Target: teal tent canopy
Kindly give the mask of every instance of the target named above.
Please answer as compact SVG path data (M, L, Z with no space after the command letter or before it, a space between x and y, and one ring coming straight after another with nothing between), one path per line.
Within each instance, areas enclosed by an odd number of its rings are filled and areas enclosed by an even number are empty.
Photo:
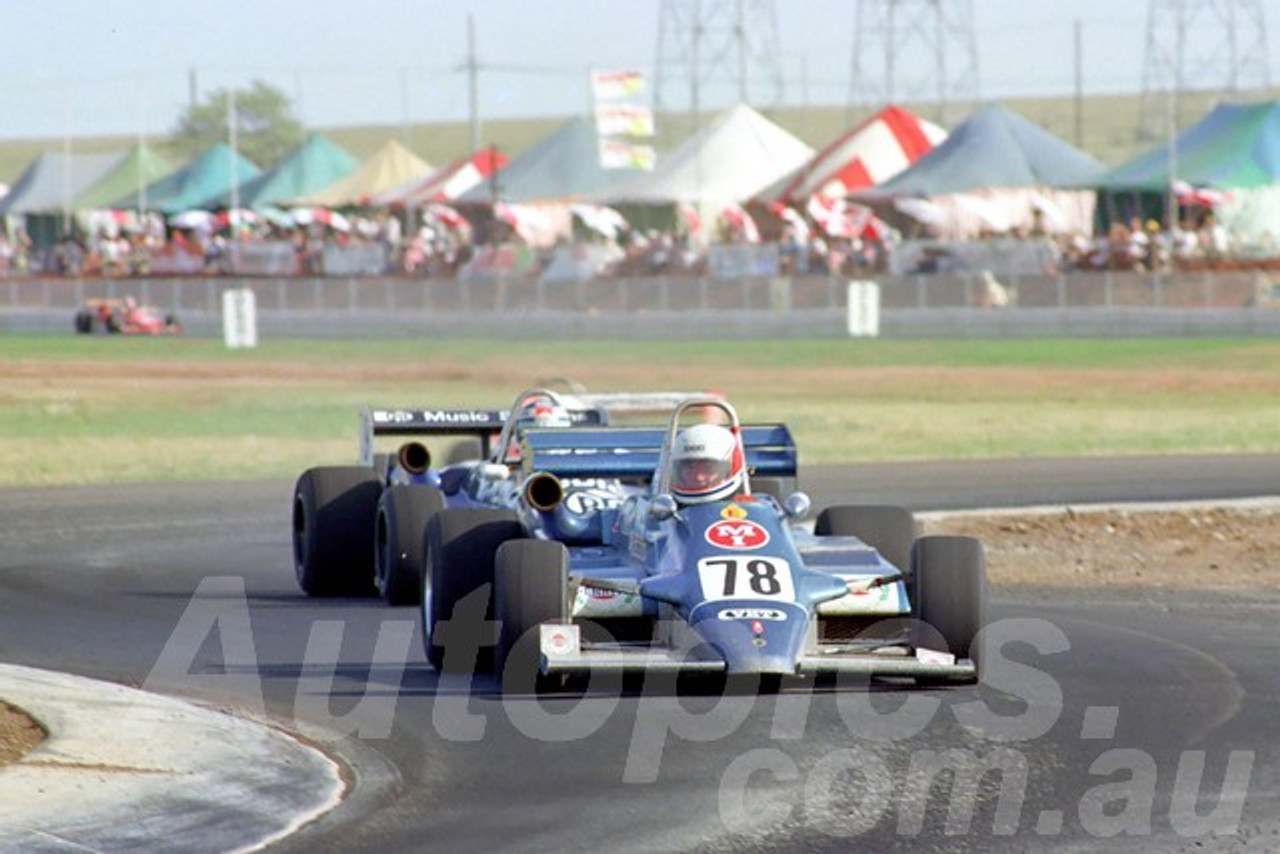
M256 165L233 150L226 143L220 142L208 149L186 166L147 187L145 191L149 208L168 214L195 208L211 208L219 197L230 190L233 185L256 176L261 170ZM110 207L128 207L113 203Z
M322 134L311 134L276 166L253 177L241 184L237 191L238 206L246 208L264 208L281 201L303 196L329 186L352 173L359 165L359 160ZM210 202L216 206L230 207L232 193L228 190Z
M1160 145L1101 176L1095 186L1103 192L1166 193L1174 180L1223 189L1252 189L1280 183L1280 99L1260 103L1220 105L1175 138L1171 158L1170 145Z

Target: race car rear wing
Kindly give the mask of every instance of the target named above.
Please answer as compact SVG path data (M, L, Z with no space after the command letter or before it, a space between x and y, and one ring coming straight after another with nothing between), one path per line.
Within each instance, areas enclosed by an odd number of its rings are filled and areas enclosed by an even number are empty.
M379 409L365 407L360 410L360 465L374 465L375 439L380 436L468 436L480 439L482 457L489 457L492 442L496 439L509 415L509 410L458 409ZM606 415L598 409L569 409L569 415L574 424L593 426L605 423Z
M668 432L666 428L588 428L568 430L529 430L524 434L522 459L525 472L545 471L562 478L648 478L656 471ZM794 477L797 472L797 450L789 428L784 423L744 425L741 429L746 463L750 475L762 477Z

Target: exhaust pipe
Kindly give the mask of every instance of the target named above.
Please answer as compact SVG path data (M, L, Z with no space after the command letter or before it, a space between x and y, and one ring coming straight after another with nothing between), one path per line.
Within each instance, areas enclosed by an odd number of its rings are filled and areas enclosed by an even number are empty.
M397 462L400 468L411 475L418 475L426 472L431 463L431 455L426 446L418 442L406 442L397 450Z
M525 501L534 509L543 512L548 512L556 509L564 499L564 489L559 479L554 475L548 472L536 472L527 478L523 486L523 493Z

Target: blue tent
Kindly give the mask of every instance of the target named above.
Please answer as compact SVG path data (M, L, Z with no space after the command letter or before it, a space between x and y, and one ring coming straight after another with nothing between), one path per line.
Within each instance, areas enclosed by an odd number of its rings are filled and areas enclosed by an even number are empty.
M1103 163L1056 137L1034 123L999 105L992 105L983 108L953 130L947 139L910 167L884 183L859 194L867 196L938 196L982 190L1037 187L1070 188L1089 185L1107 170Z
M9 193L0 199L0 214L52 214L74 209L75 197L86 190L113 170L128 156L127 152L99 154L66 154L46 152L39 155L13 184Z
M506 202L561 201L578 199L596 195L634 176L633 170L606 170L600 166L599 137L594 121L589 118L579 117L570 120L554 132L512 159L506 167L465 193L458 201L484 203L493 199L493 180L497 180L498 198Z

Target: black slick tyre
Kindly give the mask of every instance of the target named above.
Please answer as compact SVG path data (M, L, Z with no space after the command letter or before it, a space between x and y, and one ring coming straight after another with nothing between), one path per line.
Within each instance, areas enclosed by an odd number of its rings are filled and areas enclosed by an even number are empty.
M301 589L311 597L368 595L373 592L373 526L378 500L383 487L370 469L362 467L320 467L307 470L299 477L294 489L292 534L295 574Z
M424 652L429 662L440 672L482 672L492 668L492 649L495 641L493 599L495 555L503 543L523 536L523 530L514 511L498 509L445 509L433 515L427 523L422 592L422 616ZM446 656L446 645L455 646L456 653Z
M426 525L431 516L445 508L444 495L431 485L397 485L384 489L378 504L374 534L375 586L379 594L390 606L415 605L421 596L422 574Z
M913 555L914 567L912 587L912 598L918 623L916 645L952 653L957 659L968 658L973 660L980 676L983 656L977 639L986 619L986 590L985 553L981 542L972 537L952 536L925 536L916 541Z
M909 579L912 571L912 547L917 535L917 527L913 514L903 507L875 505L847 505L825 508L816 520L814 530L817 535L856 536L874 548Z
M500 625L493 664L506 693L527 693L551 687L557 680L541 674L540 633L537 626L547 622L566 622L568 618L568 551L562 543L541 540L523 539L506 542L498 549L495 566L495 615Z

